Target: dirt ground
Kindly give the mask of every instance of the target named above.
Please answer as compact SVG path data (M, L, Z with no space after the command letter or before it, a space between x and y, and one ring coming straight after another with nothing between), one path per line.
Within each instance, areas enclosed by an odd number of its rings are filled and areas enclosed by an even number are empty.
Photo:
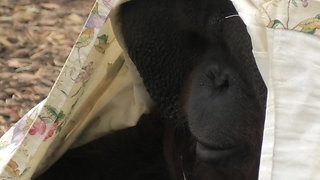
M0 0L0 137L11 126L22 116L47 96L61 69L95 1L96 0Z

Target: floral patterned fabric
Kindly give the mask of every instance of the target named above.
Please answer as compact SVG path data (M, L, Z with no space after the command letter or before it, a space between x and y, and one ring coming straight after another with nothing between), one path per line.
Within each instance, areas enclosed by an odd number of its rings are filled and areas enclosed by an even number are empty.
M13 126L0 140L0 180L24 179L28 180L35 174L44 170L54 162L68 149L72 146L78 146L112 131L132 126L134 126L142 113L146 112L152 104L151 100L134 65L120 46L114 35L112 26L109 17L111 6L111 0L98 0L95 4L90 15L63 68L60 74L47 98L35 107Z
M268 20L266 23L268 28L279 29L284 29L307 33L309 34L320 35L320 11L315 8L320 8L318 3L313 1L305 0L295 0L283 1L279 0L275 1L270 0L266 0L262 5L261 3L260 11L263 11L264 16L266 16ZM282 13L279 13L279 9L280 8L276 8L282 6ZM303 16L300 15L303 14Z
M320 1L316 0L232 0L241 17L246 24L249 33L252 39L253 51L255 58L261 73L268 87L268 94L265 126L260 167L259 180L281 180L285 179L296 180L315 180L320 179L320 107L319 84L320 72Z

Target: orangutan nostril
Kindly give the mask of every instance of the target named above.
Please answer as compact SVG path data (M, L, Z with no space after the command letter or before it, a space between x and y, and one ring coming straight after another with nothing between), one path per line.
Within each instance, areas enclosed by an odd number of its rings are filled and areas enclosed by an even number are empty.
M229 80L232 73L229 72L221 67L217 66L219 65L214 65L213 67L209 67L209 72L205 74L209 80L211 84L211 86L209 86L214 88L212 89L216 92L224 92L229 89L230 85L230 80Z
M219 87L220 92L222 92L228 89L229 87L229 81L228 80L224 80L220 86Z

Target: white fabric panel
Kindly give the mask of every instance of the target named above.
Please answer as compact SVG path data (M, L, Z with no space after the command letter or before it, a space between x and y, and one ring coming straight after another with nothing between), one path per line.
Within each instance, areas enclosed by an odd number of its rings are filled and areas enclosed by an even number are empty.
M316 180L320 179L320 93L320 38L318 37L320 26L320 20L318 20L317 11L320 15L320 1L309 1L305 4L301 1L295 1L293 5L293 1L266 0L233 0L233 2L239 12L239 14L246 24L253 43L253 52L259 68L268 88L268 95L264 135L261 158L259 180ZM284 22L288 21L287 24L283 23L281 29L273 29L266 27L276 19ZM313 28L314 32L308 34L303 32L303 28ZM305 20L309 20L309 24L305 24Z

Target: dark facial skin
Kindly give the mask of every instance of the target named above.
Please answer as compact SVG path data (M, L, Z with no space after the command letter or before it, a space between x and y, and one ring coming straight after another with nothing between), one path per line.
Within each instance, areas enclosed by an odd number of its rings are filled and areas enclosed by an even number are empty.
M191 77L184 93L184 107L189 130L195 139L195 155L198 159L199 164L194 174L199 174L193 179L201 179L205 180L214 179L257 179L259 163L261 141L264 118L264 112L261 107L250 86L237 71L237 67L230 65L233 60L223 50L217 48L206 55L203 62L191 73Z
M110 134L84 146L67 152L55 165L36 180L67 179L157 180L258 180L258 173L264 121L266 97L266 87L257 68L252 52L251 41L244 24L239 17L224 18L237 13L232 4L229 0L132 0L121 5L118 13L121 24L121 29L129 56L135 64L150 95L156 103L155 110L149 115L143 116L137 126Z

